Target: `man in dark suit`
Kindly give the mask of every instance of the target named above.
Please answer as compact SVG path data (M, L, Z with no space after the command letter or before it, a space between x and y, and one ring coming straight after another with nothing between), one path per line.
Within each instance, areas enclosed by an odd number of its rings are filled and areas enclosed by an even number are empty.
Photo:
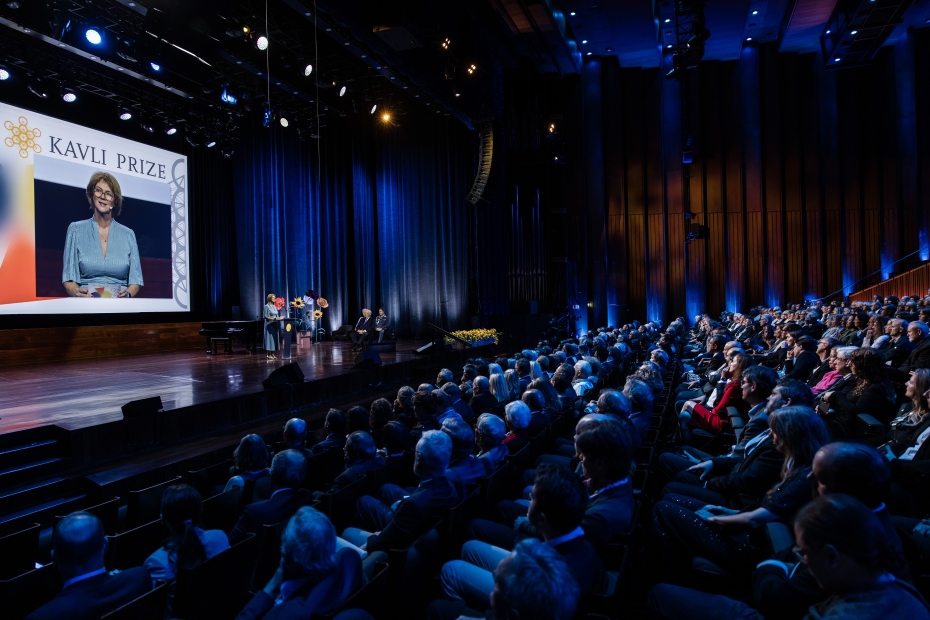
M531 367L529 359L521 358L515 361L515 369L519 377L519 387L521 394L525 391L532 380L531 373Z
M417 444L414 463L414 473L420 477L420 485L408 496L406 491L397 485L387 484L382 487L380 500L370 496L360 498L356 506L356 514L363 529L347 527L341 538L367 553L406 548L427 531L444 515L446 510L460 501L455 488L445 475L452 451L451 438L441 431L426 431Z
M375 331L375 322L371 310L366 308L362 310L362 315L357 322L355 328L350 333L350 338L353 343L353 350L357 351L361 350L363 346L368 340L370 336Z
M305 446L305 442L307 434L307 423L301 418L291 418L286 424L283 431L283 439L287 449L291 449L299 451L308 459L312 454Z
M327 517L311 507L303 507L291 518L282 535L282 548L283 560L280 567L264 589L256 593L239 615L238 620L296 620L310 617L330 611L342 603L363 584L361 557L353 551L346 549L337 552L335 530Z
M543 462L536 470L527 519L536 530L538 535L562 556L579 587L580 599L584 600L590 593L602 593L606 586L606 576L598 553L585 538L581 525L589 500L582 480L566 467ZM486 609L489 604L489 596L494 587L493 572L499 562L508 555L507 551L481 541L471 540L462 547L462 560L454 560L446 563L441 569L441 581L445 598L463 602L473 609Z
M473 396L469 403L475 416L479 416L483 413L490 412L492 408L498 405L498 401L490 392L490 386L488 378L483 376L479 376L474 379L473 386Z
M275 455L271 466L272 494L269 499L250 504L245 508L236 525L229 535L230 545L235 545L251 533L256 534L266 525L274 525L287 521L299 508L312 500L312 494L300 488L306 474L307 462L302 453L292 450L285 450Z
M348 424L346 415L343 411L336 409L330 409L327 414L323 429L325 436L324 440L316 444L310 448L310 455L314 456L335 448L340 448L344 447L346 438L346 432Z
M900 319L891 319L886 327L886 330L889 336L889 340L885 347L881 349L882 356L886 362L890 361L892 367L898 367L905 363L915 346L907 336L908 322Z
M461 416L463 420L469 423L473 422L475 418L475 413L466 401L462 397L461 391L458 385L453 382L448 382L441 386L442 391L446 393L450 399L452 409Z
M921 368L930 368L930 338L928 338L928 325L919 321L912 321L907 328L907 335L914 348L910 353L905 363L898 367L898 372L892 378L896 379L907 380L909 372Z
M96 516L82 512L75 512L63 519L54 530L52 542L52 558L63 582L62 591L51 600L31 613L27 620L55 620L63 618L83 620L95 620L142 595L152 589L152 581L146 568L138 567L110 575L103 564L107 543L102 523ZM31 592L19 592L18 596L30 596Z
M533 389L524 391L522 395L521 400L527 405L530 410L530 424L528 429L530 436L535 436L546 426L552 421L545 407L545 398L541 391Z
M376 471L386 466L386 460L378 454L374 440L369 433L362 431L356 431L348 436L345 445L345 459L346 469L333 481L330 492L334 492L364 478L368 471Z
M455 485L457 493L463 498L467 495L468 490L476 484L478 479L486 475L485 463L474 454L475 446L475 434L471 427L462 420L448 419L443 422L441 430L449 436L452 442L452 453L446 472L447 478Z
M815 340L808 336L802 336L794 340L792 348L792 337L788 336L789 348L785 365L785 376L805 382L807 381L811 374L820 365L820 360L816 354L817 344Z
M589 494L589 500L581 525L587 540L597 549L603 549L613 536L626 530L631 523L634 508L633 493L629 472L632 459L632 443L629 432L613 415L591 414L603 416L587 425L575 438L575 445L583 470L583 478ZM470 539L480 540L503 549L512 549L519 535L537 536L536 532L526 519L527 507L512 501L503 501L498 504L499 523L483 519L472 519L468 529Z

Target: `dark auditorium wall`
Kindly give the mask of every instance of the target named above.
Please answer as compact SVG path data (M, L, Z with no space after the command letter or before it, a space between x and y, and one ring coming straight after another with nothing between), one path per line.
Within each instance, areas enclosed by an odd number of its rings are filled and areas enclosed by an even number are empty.
M927 241L930 164L930 30L911 31L892 47L884 48L870 67L825 72L817 55L778 54L772 46L746 46L737 62L705 62L681 84L663 78L668 68L645 70L620 67L615 59L586 60L573 100L567 199L573 233L585 242L574 246L576 281L569 283L569 302L588 307L587 322L592 326L641 317L669 319L698 312L745 309L756 304L778 304L827 295L846 287L847 294L927 256ZM685 244L684 207L688 200L696 222L709 227L710 238ZM695 138L694 164L681 165L682 145L687 134ZM880 274L852 286L877 270Z
M382 126L368 113L339 119L323 130L323 139L299 141L295 131L257 126L245 129L234 159L235 214L240 298L243 318L260 316L267 292L293 299L312 287L330 302L321 325L328 333L347 322L354 325L362 307L384 306L398 332L429 334L427 322L454 329L467 324L469 224L466 197L474 175L475 135L457 120L441 115L401 116L397 126Z

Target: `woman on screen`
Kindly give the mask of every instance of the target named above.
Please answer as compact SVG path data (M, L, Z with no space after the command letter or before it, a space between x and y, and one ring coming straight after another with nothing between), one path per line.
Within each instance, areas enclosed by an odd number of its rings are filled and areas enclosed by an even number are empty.
M122 198L120 187L114 176L106 172L98 171L92 175L86 189L86 195L93 215L89 219L71 223L68 229L64 253L62 282L69 297L110 297L131 298L136 296L143 285L143 279L138 248L134 232L113 219L121 212Z
M265 320L264 343L267 359L275 359L274 351L278 350L279 329L278 318L278 310L275 304L275 294L268 294L266 298L263 314Z

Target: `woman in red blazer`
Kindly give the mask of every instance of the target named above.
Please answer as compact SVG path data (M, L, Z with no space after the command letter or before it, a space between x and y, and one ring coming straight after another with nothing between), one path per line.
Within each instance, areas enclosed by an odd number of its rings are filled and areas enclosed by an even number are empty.
M753 364L748 356L741 354L736 354L731 357L729 364L721 371L721 380L728 380L722 395L716 402L712 410L703 404L690 401L686 403L679 418L682 430L682 438L687 444L690 440L691 428L698 428L710 433L716 434L729 422L728 407L734 407L743 415L748 413L750 406L742 397L742 375L744 370Z

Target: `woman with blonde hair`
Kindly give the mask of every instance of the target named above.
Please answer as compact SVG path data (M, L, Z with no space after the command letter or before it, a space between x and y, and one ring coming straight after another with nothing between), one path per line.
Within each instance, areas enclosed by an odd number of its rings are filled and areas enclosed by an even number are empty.
M511 396L511 399L515 398L521 393L520 386L520 379L519 375L515 369L509 369L504 372L504 376L507 384L508 390Z
M511 396L505 376L501 373L492 373L489 380L490 384L490 393L497 399L498 403L505 403L510 401Z
M268 294L266 297L266 303L263 310L263 314L265 322L264 339L264 347L266 351L266 357L271 360L275 359L274 352L278 350L279 332L279 324L278 309L275 305L275 294Z
M930 369L917 369L911 373L910 377L906 384L905 396L910 400L903 404L898 411L898 416L890 423L892 439L887 445L888 449L898 458L902 457L905 453L917 443L918 439L930 426L930 404L928 404L927 393L930 388Z

